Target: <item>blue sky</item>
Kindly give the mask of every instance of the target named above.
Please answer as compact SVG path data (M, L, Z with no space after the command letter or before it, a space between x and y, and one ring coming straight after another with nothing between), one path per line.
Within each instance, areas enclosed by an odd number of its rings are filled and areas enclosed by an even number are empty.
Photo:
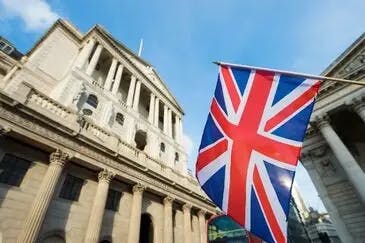
M137 52L140 39L144 39L144 48L141 56L148 61L156 68L185 110L184 128L190 153L190 167L192 168L217 76L217 67L210 62L218 60L318 74L327 66L365 30L365 1L359 0L336 1L326 0L317 1L267 0L256 1L232 0L221 1L207 0L191 0L177 1L157 0L153 1L97 0L69 1L53 0L49 1L31 0L0 0L0 33L16 45L21 51L26 52L57 17L66 18L75 24L80 30L85 32L93 25L97 23L103 26L118 39ZM324 210L303 168L299 167L297 175L297 181L307 204Z

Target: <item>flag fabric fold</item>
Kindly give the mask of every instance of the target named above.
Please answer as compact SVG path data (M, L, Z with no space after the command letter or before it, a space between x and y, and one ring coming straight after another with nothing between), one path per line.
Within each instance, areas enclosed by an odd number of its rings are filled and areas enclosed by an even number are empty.
M315 97L318 91L320 81L306 78L259 70L250 70L220 64L218 79L208 118L204 129L196 165L196 176L202 188L216 205L243 227L268 242L287 242L287 219L289 208L292 184L305 133L314 104Z

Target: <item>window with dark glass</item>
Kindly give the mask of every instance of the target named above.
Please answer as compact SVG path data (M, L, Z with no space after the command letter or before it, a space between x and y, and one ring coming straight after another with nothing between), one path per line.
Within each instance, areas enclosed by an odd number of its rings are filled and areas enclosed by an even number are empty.
M105 208L109 210L116 211L118 211L119 207L119 203L121 198L121 192L115 190L109 189L108 195Z
M98 103L98 99L96 95L90 94L87 99L86 103L95 108L97 108Z
M166 144L162 143L160 145L160 150L161 152L165 152L165 145Z
M122 127L124 123L124 115L120 113L117 113L116 118L117 119L115 119L117 123L119 123Z
M5 154L3 158L0 162L0 183L2 183L14 186L20 186L21 183L25 175L31 164L31 161L26 160L10 154Z
M175 162L178 162L179 160L179 155L176 151L175 153Z
M79 178L69 174L68 173L63 184L59 197L62 198L73 201L78 201L79 197L84 181L83 179Z

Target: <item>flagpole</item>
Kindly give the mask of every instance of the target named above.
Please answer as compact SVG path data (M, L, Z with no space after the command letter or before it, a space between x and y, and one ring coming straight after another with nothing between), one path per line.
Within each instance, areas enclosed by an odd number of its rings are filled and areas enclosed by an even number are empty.
M314 75L303 73L294 72L275 69L265 68L253 66L246 65L236 64L231 63L214 61L213 63L219 65L224 65L239 68L252 70L252 69L272 72L279 73L292 76L298 76L308 78L321 80L326 81L331 81L360 85L365 85L365 82L351 80L339 78L322 76L318 75Z

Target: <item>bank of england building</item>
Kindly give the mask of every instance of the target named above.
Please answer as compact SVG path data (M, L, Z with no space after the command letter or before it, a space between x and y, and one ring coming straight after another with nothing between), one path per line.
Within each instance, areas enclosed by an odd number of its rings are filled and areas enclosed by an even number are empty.
M59 19L24 56L4 38L0 39L0 171L0 238L5 243L18 242L123 242L206 243L206 221L216 213L216 207L206 197L195 179L187 170L187 155L182 145L183 135L183 110L152 65L144 60L117 40L101 26L96 25L86 33L82 33L70 23Z

